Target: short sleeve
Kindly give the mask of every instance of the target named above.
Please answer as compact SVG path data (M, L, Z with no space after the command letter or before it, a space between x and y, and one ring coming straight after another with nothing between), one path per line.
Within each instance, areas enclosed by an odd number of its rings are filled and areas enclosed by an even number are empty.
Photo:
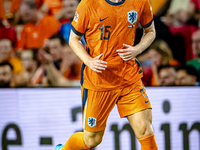
M150 4L149 0L144 0L144 4L141 16L140 18L140 22L143 28L147 28L152 24L153 18L152 8Z
M86 4L85 0L82 0L79 4L76 10L75 15L72 22L72 26L71 27L73 32L78 35L81 36L84 34L88 27L89 21L89 10L87 5Z

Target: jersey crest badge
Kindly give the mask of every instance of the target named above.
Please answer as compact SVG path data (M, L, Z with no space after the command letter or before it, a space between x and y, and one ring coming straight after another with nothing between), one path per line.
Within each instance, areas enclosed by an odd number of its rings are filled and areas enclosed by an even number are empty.
M134 24L137 20L138 13L136 11L132 10L128 12L128 22L132 24Z
M89 117L88 120L88 124L91 128L92 127L96 126L96 118L92 117Z
M78 22L79 14L78 15L77 10L74 17L74 21L77 22Z

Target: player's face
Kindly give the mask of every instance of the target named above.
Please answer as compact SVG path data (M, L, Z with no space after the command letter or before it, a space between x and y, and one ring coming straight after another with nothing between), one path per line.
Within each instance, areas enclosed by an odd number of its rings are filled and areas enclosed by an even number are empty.
M185 86L190 85L194 85L195 81L195 77L187 74L188 73L184 70L179 70L177 73L176 85L181 85Z
M157 66L161 65L162 59L162 55L155 50L154 49L150 49L149 52L150 57L152 62L155 63L156 67Z
M77 7L78 5L78 0L63 0L63 7L66 11L66 16L67 14L66 18L73 18Z
M0 40L0 60L4 60L9 59L10 55L11 55L12 49L11 41L7 39L4 39Z
M54 61L60 60L61 58L62 48L63 48L61 44L59 39L53 39L49 40L49 44L48 42L49 46L49 51Z
M160 70L159 77L160 82L161 86L171 86L175 85L176 75L176 71L172 68L164 68Z
M5 66L0 66L0 87L8 87L10 84L11 79L12 75L12 71L9 65L3 65Z
M193 34L192 39L192 43L193 53L198 57L200 57L200 30L199 30Z

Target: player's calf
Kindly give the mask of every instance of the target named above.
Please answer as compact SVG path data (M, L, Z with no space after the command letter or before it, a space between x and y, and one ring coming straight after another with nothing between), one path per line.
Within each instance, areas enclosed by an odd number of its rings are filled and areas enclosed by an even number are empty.
M158 150L157 144L156 143L154 134L152 126L152 111L151 109L148 109L141 111L127 117L136 135L136 136L141 144L141 150Z

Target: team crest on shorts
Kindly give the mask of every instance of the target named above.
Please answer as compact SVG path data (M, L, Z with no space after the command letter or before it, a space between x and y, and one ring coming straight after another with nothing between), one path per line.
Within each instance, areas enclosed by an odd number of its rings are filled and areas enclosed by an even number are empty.
M96 118L92 117L89 117L88 120L88 124L91 128L92 127L96 126Z
M132 24L134 24L137 20L138 12L137 12L133 10L132 10L128 12L128 22Z
M79 14L78 15L77 10L74 17L74 21L77 22L78 22Z

